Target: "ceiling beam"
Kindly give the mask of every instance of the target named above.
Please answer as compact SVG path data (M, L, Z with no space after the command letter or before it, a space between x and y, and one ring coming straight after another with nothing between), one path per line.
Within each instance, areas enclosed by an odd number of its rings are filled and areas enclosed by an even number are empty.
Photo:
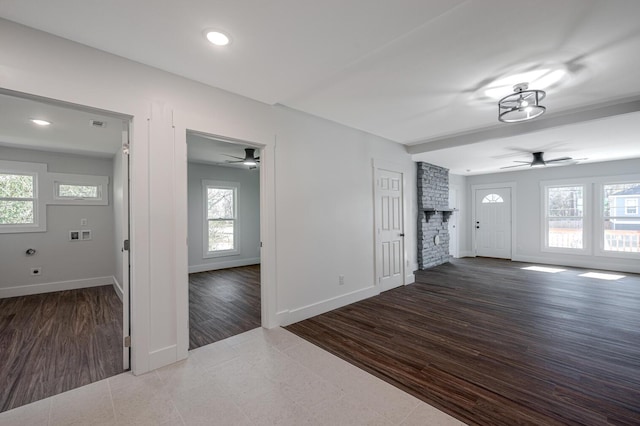
M417 142L406 146L407 153L416 154L472 144L492 139L497 139L518 136L552 128L565 126L640 111L640 97L635 97L615 101L615 103L610 102L577 109L569 110L543 118L517 123L505 124L471 132L462 133L441 138L435 138Z

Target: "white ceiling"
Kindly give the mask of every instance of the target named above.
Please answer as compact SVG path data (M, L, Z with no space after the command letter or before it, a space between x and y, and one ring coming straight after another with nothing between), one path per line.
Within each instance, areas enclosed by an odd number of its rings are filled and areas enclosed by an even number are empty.
M237 168L248 169L248 166L241 163L230 163L230 161L236 161L235 157L244 158L245 154L245 148L252 148L251 146L242 144L241 142L230 142L217 137L187 132L187 157L189 162L191 162ZM257 148L254 156L259 157L259 151Z
M566 155L600 160L638 157L638 153L629 149L629 134L608 132L606 140L585 142L587 128L577 122L548 128L533 140L530 132L520 138L518 125L510 127L512 134L505 140L479 140L462 148L441 146L437 152L429 149L452 135L498 128L496 102L480 98L480 88L492 79L521 70L555 64L567 66L572 74L561 86L548 89L545 118L600 103L640 96L640 2L633 0L577 0L524 2L503 0L401 0L382 2L367 0L246 0L233 2L218 0L137 0L115 0L97 5L83 0L32 1L0 0L2 17L198 81L271 104L282 104L412 146L417 161L422 148L452 170L481 169L494 171L501 166L485 160L510 153L509 146L530 150L562 139ZM228 31L233 41L227 48L211 46L202 34L209 27ZM609 156L596 150L606 143ZM610 119L599 119L601 125Z
M104 157L112 157L122 147L122 131L127 128L126 121L118 117L58 103L44 102L40 100L28 99L0 93L0 146L13 147ZM32 123L30 119L42 119L50 122L50 126L39 126ZM104 127L99 128L92 125L90 120L97 120L106 123Z

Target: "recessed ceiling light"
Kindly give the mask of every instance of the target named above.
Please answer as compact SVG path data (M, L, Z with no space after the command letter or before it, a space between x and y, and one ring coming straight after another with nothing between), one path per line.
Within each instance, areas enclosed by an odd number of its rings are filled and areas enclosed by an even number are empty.
M225 34L219 31L213 30L206 30L205 33L207 39L213 44L217 46L227 46L230 42L230 37Z
M42 126L47 126L51 124L51 122L45 120L39 119L31 119L32 122L37 125Z

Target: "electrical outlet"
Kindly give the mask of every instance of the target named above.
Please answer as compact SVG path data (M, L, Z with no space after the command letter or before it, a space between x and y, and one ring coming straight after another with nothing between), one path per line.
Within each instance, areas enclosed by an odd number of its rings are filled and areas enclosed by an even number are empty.
M344 275L339 275L339 285L344 285Z
M38 267L33 267L35 268L31 268L31 275L36 276L41 275L42 271L42 268Z

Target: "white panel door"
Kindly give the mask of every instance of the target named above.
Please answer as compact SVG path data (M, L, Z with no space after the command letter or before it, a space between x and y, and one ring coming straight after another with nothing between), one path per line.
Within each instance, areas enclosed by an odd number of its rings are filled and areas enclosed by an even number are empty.
M476 189L475 223L474 225L476 236L476 255L480 256L511 259L511 192L510 188L493 188L489 189Z
M404 249L403 206L403 177L402 173L385 170L377 168L376 197L376 259L378 279L382 292L404 284Z

